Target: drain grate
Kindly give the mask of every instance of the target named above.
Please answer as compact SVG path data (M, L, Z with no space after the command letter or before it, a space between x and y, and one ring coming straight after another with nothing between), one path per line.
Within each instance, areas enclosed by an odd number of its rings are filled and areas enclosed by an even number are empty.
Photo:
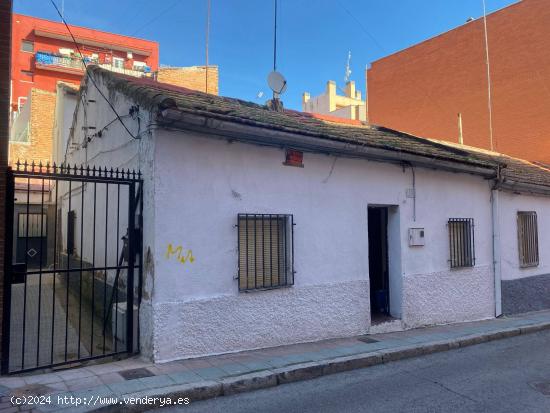
M356 338L360 341L366 343L375 343L379 342L378 340L374 339L367 335L366 335Z
M130 380L148 377L154 376L155 374L145 368L138 368L134 369L121 371L118 373L126 380Z
M50 393L53 389L46 385L42 384L31 384L26 386L12 390L12 396L24 397L35 396L42 396Z

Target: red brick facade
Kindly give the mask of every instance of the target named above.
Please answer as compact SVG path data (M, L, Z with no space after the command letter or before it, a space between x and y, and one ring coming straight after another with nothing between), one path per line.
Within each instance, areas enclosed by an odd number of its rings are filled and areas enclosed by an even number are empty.
M166 83L191 89L206 92L206 75L207 71L205 66L193 66L191 67L163 67L159 68L157 79L159 82ZM208 93L219 95L218 82L218 66L208 66Z
M26 105L30 105L30 114L27 126L28 130L29 142L22 143L16 142L10 142L9 147L9 163L12 165L19 160L35 161L37 163L41 162L45 164L52 161L53 153L53 132L56 101L56 94L52 92L32 88L30 92L29 97L30 101L26 101Z
M12 109L17 110L18 99L26 97L32 88L54 92L58 79L70 83L79 84L84 74L81 63L78 59L76 47L63 23L13 13L12 44ZM82 54L93 63L112 65L117 58L122 70L132 70L136 62L145 63L153 73L158 70L159 50L158 42L146 40L70 25L71 30L77 41ZM37 53L51 54L55 57L45 59L37 58ZM73 50L72 59L65 54L61 54L62 49Z
M483 19L480 18L448 32L374 62L367 75L369 119L372 123L426 137L458 142L458 112L462 115L464 144L489 149L490 145L487 94L487 81ZM548 0L523 0L517 3L491 14L487 18L492 87L493 109L494 149L500 152L534 161L550 163L550 7Z

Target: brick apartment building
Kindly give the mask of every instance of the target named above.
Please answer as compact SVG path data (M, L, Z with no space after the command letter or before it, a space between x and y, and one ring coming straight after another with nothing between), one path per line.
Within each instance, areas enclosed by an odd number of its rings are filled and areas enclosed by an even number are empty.
M12 44L12 95L11 102L13 110L18 110L33 88L54 92L58 81L79 84L84 74L81 59L69 33L63 23L13 13ZM109 33L82 27L70 26L72 32L85 59L90 63L98 64L111 70L133 75L151 75L158 70L159 52L158 42Z
M204 66L182 67L159 67L159 42L125 36L82 27L69 26L78 44L77 48L63 23L13 13L12 24L12 54L11 98L12 122L10 136L9 160L11 164L18 159L32 160L45 163L52 160L54 118L56 101L55 94L59 83L78 86L85 74L78 48L86 62L97 65L111 71L137 77L148 77L163 82L206 92L207 84L209 93L218 94L218 66L208 66L208 72Z
M12 18L12 37L11 98L12 122L10 136L9 160L11 164L18 159L34 160L38 162L47 162L52 160L52 136L55 108L55 94L58 82L79 86L85 73L78 48L88 63L100 65L110 70L134 76L155 77L158 69L159 53L159 46L157 42L109 33L82 27L69 26L78 44L77 48L63 23L13 13Z
M488 110L488 91L483 18L478 18L452 30L374 62L367 72L369 119L373 124L381 125L425 137L459 142L458 113L462 114L463 144L488 149L490 145ZM493 110L494 150L521 158L550 164L550 5L548 0L523 0L487 16Z

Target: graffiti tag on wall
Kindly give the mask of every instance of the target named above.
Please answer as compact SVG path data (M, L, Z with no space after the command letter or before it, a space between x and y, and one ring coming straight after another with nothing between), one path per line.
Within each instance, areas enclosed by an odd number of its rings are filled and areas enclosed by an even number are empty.
M175 258L178 262L182 264L189 263L193 263L195 260L192 250L188 249L185 249L180 245L174 248L173 244L169 242L165 255L165 259L170 259Z

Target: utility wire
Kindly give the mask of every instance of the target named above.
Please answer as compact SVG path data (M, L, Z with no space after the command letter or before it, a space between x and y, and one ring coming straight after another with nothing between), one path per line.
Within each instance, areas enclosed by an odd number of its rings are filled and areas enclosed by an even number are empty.
M376 39L366 28L362 23L350 10L345 7L341 1L337 0L336 1L336 3L353 19L354 19L363 32L367 35L374 44L385 54L387 53L386 51Z
M157 20L163 15L174 7L181 0L176 0L173 2L159 13L155 16L139 27L130 34L130 36L133 36L143 29L145 27Z
M488 35L487 24L486 7L485 0L482 0L483 8L483 16L484 32L485 48L486 62L488 91L488 104L489 126L490 148L494 152L493 128L492 111L492 99L491 82L490 67L489 54Z
M276 71L276 67L277 47L277 5L278 1L274 0L274 46L273 67L273 71Z
M88 73L88 67L85 61L84 57L76 40L65 19L57 6L53 0L49 0L57 12L69 33L77 50L86 73ZM106 101L117 118L129 135L134 139L140 139L132 134L132 133L124 123L113 105L108 99L97 85L94 80L92 76L88 76L88 78L101 96Z
M206 62L205 73L205 93L208 93L208 77L209 55L209 36L210 30L211 8L211 0L207 0L207 20L206 24L205 45L205 58Z

